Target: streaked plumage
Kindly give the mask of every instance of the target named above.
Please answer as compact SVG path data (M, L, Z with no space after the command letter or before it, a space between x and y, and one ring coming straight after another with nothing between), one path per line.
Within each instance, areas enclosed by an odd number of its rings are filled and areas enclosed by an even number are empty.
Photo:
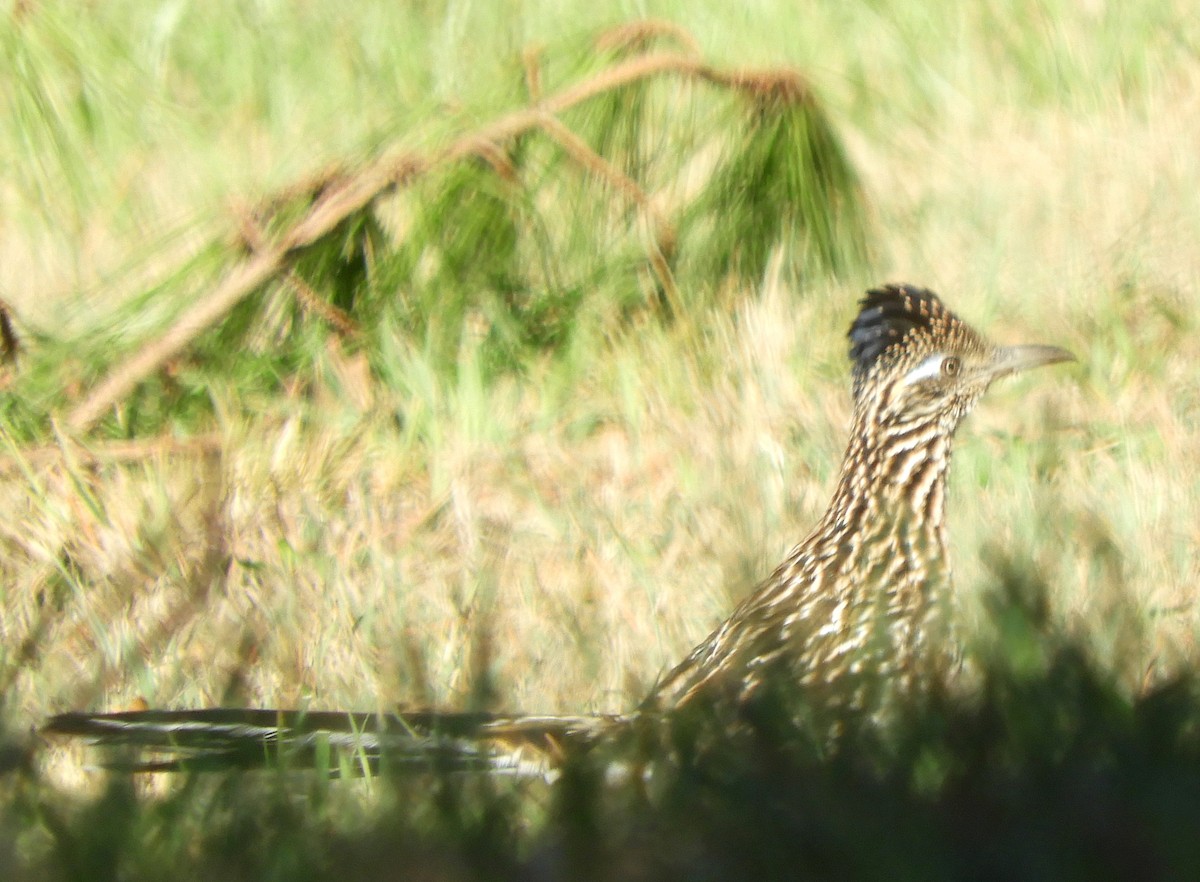
M348 749L368 761L383 753L390 763L544 773L570 751L614 739L633 726L704 702L737 711L777 676L799 684L807 702L835 721L854 715L878 716L925 681L942 676L956 648L943 610L950 581L945 520L945 483L955 429L994 380L1013 372L1073 358L1066 350L1045 346L996 347L959 319L931 292L909 286L888 286L869 291L849 332L853 369L854 413L851 435L833 498L817 526L751 595L654 688L637 710L630 715L562 717L421 712L387 715L224 709L201 711L138 711L119 714L69 713L52 718L45 728L51 733L86 737L100 744L150 750L134 767L160 769L188 765L261 765L281 756L300 765L327 749Z

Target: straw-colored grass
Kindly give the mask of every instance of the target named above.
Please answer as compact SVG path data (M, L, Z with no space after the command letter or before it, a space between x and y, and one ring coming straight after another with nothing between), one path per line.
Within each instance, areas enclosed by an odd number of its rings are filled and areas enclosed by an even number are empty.
M417 348L398 342L384 377L330 342L312 378L246 412L228 388L213 384L215 450L147 448L126 456L64 440L60 452L0 449L1 680L8 719L26 725L68 707L122 708L137 699L178 707L238 702L368 709L420 704L573 711L626 709L805 532L822 508L838 465L850 406L843 334L861 288L892 278L928 285L997 340L1063 344L1081 361L996 388L964 430L954 469L951 518L964 619L987 631L976 595L989 584L985 548L1034 561L1052 588L1056 613L1088 636L1134 688L1196 658L1200 530L1200 154L1200 73L1194 21L1168 3L1037 7L1000 25L994 12L913 3L892 21L875 12L768 5L752 13L668 9L717 57L745 64L788 61L809 74L841 123L874 208L881 261L850 279L793 281L771 272L734 302L665 326L649 318L614 334L588 334L516 375L486 383L469 346L450 379ZM242 3L183 8L191 38L164 13L94 8L76 31L53 2L22 19L30 80L2 73L4 93L27 112L0 142L22 171L1 190L0 290L30 331L96 326L123 296L105 281L141 253L151 275L223 217L227 200L246 200L352 151L369 135L414 122L440 130L455 116L478 118L498 91L489 77L523 46L563 34L563 20L526 11L507 24L381 4L358 22L319 2L293 20L276 12L257 39L239 31ZM124 55L140 56L156 79L121 79ZM64 45L90 62L71 72L53 54ZM99 120L94 131L77 103L92 94ZM62 383L78 382L79 367L64 363Z

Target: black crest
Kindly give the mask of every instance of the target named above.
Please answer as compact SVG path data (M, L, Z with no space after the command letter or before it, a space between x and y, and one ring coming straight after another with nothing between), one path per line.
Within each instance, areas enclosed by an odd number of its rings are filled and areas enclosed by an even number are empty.
M915 333L931 334L944 329L950 324L959 324L957 320L932 291L908 285L888 285L881 288L870 290L860 304L861 310L849 329L850 353L856 377L862 377L891 349L905 345L906 338Z

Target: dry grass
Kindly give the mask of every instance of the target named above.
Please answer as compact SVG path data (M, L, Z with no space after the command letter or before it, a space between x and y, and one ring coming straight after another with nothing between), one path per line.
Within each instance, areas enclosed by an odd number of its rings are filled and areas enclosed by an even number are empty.
M33 723L49 712L82 705L116 709L136 699L175 706L238 702L370 709L398 704L491 705L546 711L625 709L803 534L825 501L839 459L849 408L843 334L860 287L887 277L930 285L997 340L1050 342L1074 349L1082 363L999 387L965 429L953 478L953 532L966 618L986 628L972 596L989 581L980 551L990 544L1035 561L1053 588L1059 615L1090 634L1133 683L1196 660L1200 530L1200 301L1200 89L1200 63L1192 59L1146 86L1141 101L1084 107L955 104L932 123L896 112L883 139L868 125L853 136L887 258L874 277L792 290L772 275L736 309L693 317L671 329L648 325L484 389L466 362L457 382L439 379L418 353L406 353L403 387L365 378L332 349L315 393L280 399L253 421L229 415L217 427L221 451L91 462L66 445L60 460L4 450L19 466L0 473L3 674L10 718ZM68 300L63 273L22 264L40 298ZM130 237L96 244L109 266L134 244Z
M772 354L795 358L795 331L781 334L786 300L779 291L743 311L740 331L713 315L711 324L723 337L717 377L674 337L654 329L550 403L537 394L538 382L500 384L481 403L479 389L435 387L425 402L378 391L363 409L334 400L287 402L255 424L223 427L220 458L150 456L144 461L75 469L64 462L29 467L40 485L31 493L25 475L9 475L10 510L23 512L5 536L10 560L36 560L53 573L65 547L71 550L64 604L40 644L56 652L20 669L22 703L34 717L46 706L95 701L118 706L141 694L151 701L183 705L227 700L228 680L237 671L243 700L320 704L463 703L470 690L472 645L488 635L494 680L507 704L547 709L624 707L729 604L725 586L764 566L793 538L785 508L798 504L811 516L822 504L820 482L805 478L808 465L787 455L787 436L821 425L814 438L832 438L847 409L834 386L827 406L817 408L796 373L777 374ZM8 624L16 636L38 618L33 585L20 585ZM420 438L397 432L391 414L398 410L426 424ZM813 443L827 475L836 457L836 441ZM228 568L204 566L213 557L232 560ZM821 348L841 350L829 332ZM45 702L55 683L69 687Z

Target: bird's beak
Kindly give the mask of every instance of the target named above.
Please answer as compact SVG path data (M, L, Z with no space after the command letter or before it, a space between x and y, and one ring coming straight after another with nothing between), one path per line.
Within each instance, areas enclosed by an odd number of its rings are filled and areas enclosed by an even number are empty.
M1077 360L1072 353L1059 347L1033 344L997 348L992 358L981 370L981 375L990 382L1005 376L1045 365Z

